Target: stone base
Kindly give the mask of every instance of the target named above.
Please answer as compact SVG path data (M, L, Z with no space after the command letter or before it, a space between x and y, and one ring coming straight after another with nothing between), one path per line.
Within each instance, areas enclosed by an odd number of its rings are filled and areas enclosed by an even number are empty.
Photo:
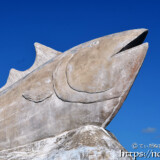
M7 150L0 151L0 160L120 160L118 159L125 160L130 160L133 158L129 157L125 157L121 158L121 150L126 151L114 136L114 135L100 127L89 125L88 126L84 126L74 130L67 131L55 137L48 138L34 142L34 143L29 144L15 148Z

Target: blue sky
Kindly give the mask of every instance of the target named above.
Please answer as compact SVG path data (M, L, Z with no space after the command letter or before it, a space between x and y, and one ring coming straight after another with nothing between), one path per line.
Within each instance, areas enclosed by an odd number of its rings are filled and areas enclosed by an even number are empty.
M0 88L4 85L7 79L9 71L12 67L18 70L26 70L33 64L35 57L35 50L33 44L35 42L39 42L45 45L60 51L64 51L74 46L92 39L113 33L131 29L142 28L149 28L149 33L146 40L149 42L149 50L138 76L126 100L118 114L113 120L108 127L109 130L114 133L123 146L128 150L132 150L131 144L135 142L146 145L152 143L160 144L160 103L159 99L160 93L160 55L159 51L160 23L160 1L156 0L137 0L131 1L127 0L119 1L112 0L112 1L105 0L89 1L84 0L78 1L60 1L49 0L41 1L21 1L16 0L12 1L6 1L0 2Z

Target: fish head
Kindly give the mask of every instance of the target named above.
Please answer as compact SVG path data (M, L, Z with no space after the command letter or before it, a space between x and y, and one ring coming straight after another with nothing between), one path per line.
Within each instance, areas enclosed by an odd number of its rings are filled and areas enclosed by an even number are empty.
M67 79L68 83L72 89L76 90L80 92L84 92L94 94L108 91L113 90L113 87L117 92L121 93L128 89L128 85L134 80L141 66L147 51L148 47L148 43L143 43L148 32L148 29L138 29L134 30L131 30L110 35L100 38L94 40L90 42L88 42L72 57L68 63L66 71Z

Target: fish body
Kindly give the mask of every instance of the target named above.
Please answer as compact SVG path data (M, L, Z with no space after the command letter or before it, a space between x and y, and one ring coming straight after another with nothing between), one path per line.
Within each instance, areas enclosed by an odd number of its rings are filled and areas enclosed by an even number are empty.
M35 44L37 55L35 63L29 70L22 72L12 69L11 71L6 85L0 89L0 150L11 148L26 144L45 138L58 135L65 131L66 131L87 125L93 125L100 126L104 128L109 124L119 110L128 94L131 87L136 77L144 59L148 48L148 43L143 43L148 31L147 29L136 29L109 35L86 42L68 50L63 53L54 50L38 43Z

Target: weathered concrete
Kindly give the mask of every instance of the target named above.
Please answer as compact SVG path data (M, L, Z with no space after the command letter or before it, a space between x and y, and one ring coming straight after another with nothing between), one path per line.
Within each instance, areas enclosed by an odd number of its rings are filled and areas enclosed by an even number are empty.
M26 73L24 78L16 79L15 83L6 87L0 93L0 150L27 144L37 140L53 136L59 135L60 133L86 125L93 125L106 127L114 117L120 108L127 95L142 64L148 48L148 43L141 44L147 35L147 29L137 29L114 34L90 41L75 47L61 54L59 52L53 51L54 53L53 58L46 58L44 64L38 65L38 68L31 69L31 73ZM52 51L45 48L45 46L41 46L41 49L47 53Z
M25 71L19 71L15 69L11 69L9 74L8 79L4 87L0 88L0 92L6 89L10 86L17 82L19 80L23 78L32 72L40 66L44 64L46 62L52 58L56 57L56 56L61 54L62 53L55 50L38 43L35 43L34 46L35 46L36 54L36 58L34 63L32 67Z
M127 152L120 144L116 138L108 131L107 131L102 128L94 126L85 126L80 128L66 132L58 136L51 138L44 139L27 145L15 148L8 150L0 151L0 159L7 160L130 160L133 158L129 157L122 157L122 153L120 152Z

